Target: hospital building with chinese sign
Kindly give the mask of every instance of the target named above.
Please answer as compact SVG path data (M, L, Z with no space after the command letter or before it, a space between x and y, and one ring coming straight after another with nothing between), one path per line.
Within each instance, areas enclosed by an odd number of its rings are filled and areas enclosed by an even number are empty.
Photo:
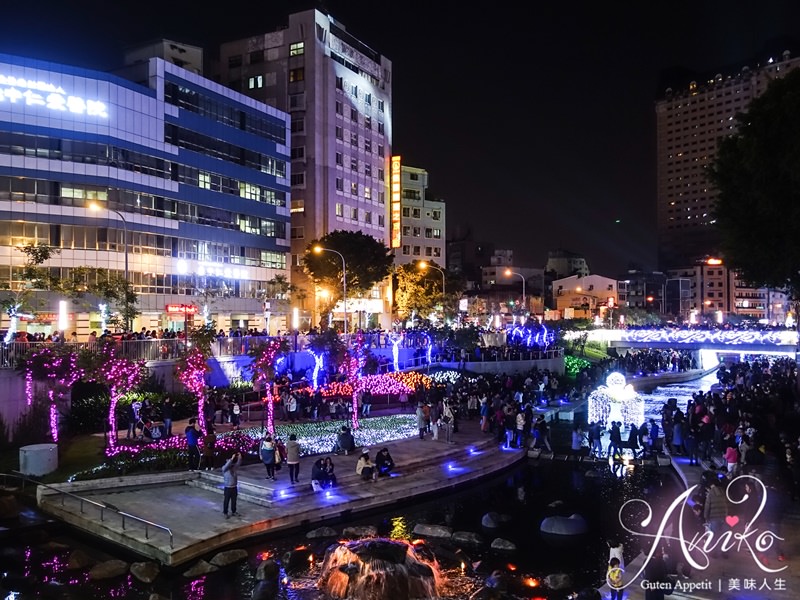
M126 55L126 65L114 74L16 56L0 55L0 288L3 302L23 293L34 297L19 329L47 333L66 327L83 339L104 320L96 298L86 295L69 298L53 291L37 291L22 270L29 258L18 248L26 246L49 246L57 251L41 264L53 280L68 280L78 267L97 267L91 276L113 273L128 279L137 295L139 313L131 328L182 330L186 324L197 325L202 315L215 321L218 328L282 328L286 322L268 323L268 282L279 276L289 280L290 230L290 119L287 113L202 77L202 49L166 42ZM183 69L168 58L176 48L181 51ZM0 328L8 328L8 316L3 313Z

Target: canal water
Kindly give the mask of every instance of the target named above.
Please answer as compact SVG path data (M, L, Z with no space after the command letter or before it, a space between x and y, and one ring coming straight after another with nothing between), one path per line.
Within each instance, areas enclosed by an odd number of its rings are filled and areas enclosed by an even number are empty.
M441 525L478 534L483 543L471 547L449 543L430 543L444 576L441 598L466 600L480 587L488 574L497 567L506 573L512 585L518 586L520 597L560 600L581 587L599 587L604 580L609 538L622 538L629 560L640 551L638 540L622 535L618 514L621 504L632 498L645 498L656 510L683 490L671 468L638 467L621 476L611 472L607 465L531 459L522 465L468 489L436 499L342 521L324 523L340 532L344 526L374 525L381 536L412 540L414 527L420 523ZM129 576L108 582L90 582L87 569L68 570L68 557L79 547L97 560L116 558L132 562L138 558L122 554L116 547L103 546L71 530L56 526L46 532L27 531L0 540L0 599L57 598L65 599L112 598L121 600L148 599L153 592L174 600L241 600L251 598L256 583L254 569L265 556L277 558L286 580L279 597L289 600L320 600L324 596L314 586L326 548L337 540L314 541L306 539L304 531L272 538L267 536L246 546L249 560L204 577L186 578L179 573L162 572L153 584L143 584ZM646 418L657 418L666 399L675 397L682 409L697 389L707 390L715 382L715 378L659 388L644 396ZM586 524L586 534L553 536L541 532L539 526L545 517L568 517L578 514ZM560 591L548 591L540 583L550 574L568 574L570 583ZM493 551L489 544L498 537L513 543L516 551ZM500 526L490 529L482 526L482 518L489 513L500 515ZM554 426L554 443L568 434L568 424ZM304 556L299 569L294 556ZM292 554L300 546L306 546L302 553Z

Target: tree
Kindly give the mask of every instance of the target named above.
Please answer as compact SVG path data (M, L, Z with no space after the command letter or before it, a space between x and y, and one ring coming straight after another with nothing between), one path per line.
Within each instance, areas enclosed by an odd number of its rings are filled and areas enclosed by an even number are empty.
M312 242L307 246L303 260L303 269L317 286L323 286L328 289L330 301L322 310L324 316L328 314L338 300L342 299L343 289L343 267L346 267L346 285L348 298L362 297L390 274L393 262L392 251L382 243L371 236L359 231L336 230ZM317 252L313 249L318 247L330 250Z
M738 271L740 277L749 284L787 290L797 303L800 286L800 196L800 90L800 70L794 70L781 79L774 80L763 94L752 101L746 113L737 115L738 132L722 140L710 171L710 177L718 191L715 209L717 227L721 237L721 250L728 266Z
M395 271L397 281L395 297L395 311L401 319L407 320L415 313L426 316L434 311L436 299L441 299L441 285L440 281L437 288L437 281L426 272L419 269L416 262L398 266Z

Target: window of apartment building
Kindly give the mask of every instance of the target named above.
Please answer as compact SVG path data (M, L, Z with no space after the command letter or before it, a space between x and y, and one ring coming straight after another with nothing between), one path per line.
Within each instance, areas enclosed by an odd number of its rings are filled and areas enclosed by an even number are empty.
M337 217L343 217L344 213L344 207L342 203L337 202L335 205L335 213Z
M294 214L295 213L300 213L300 214L304 213L304 199L298 199L293 197L291 200L291 205L290 212Z
M358 123L358 113L357 109L351 107L350 112L350 117L351 121Z
M342 102L337 100L335 103L335 111L337 115L342 115L343 117L343 104Z
M379 144L377 147L377 155L380 157L384 157L384 146Z
M409 173L409 179L413 181L418 181L419 179L419 174L417 173Z
M379 169L378 172L378 177L379 181L384 181L385 179L384 169Z
M380 214L378 216L378 226L380 227L384 227L385 221L384 216Z
M289 94L289 109L303 108L305 104L305 93L298 93L296 94Z
M228 57L228 68L236 68L242 66L243 62L242 55L236 55Z
M337 75L336 79L335 88L339 90L343 90L343 77Z
M421 209L419 208L413 208L412 211L412 217L417 219L421 218Z
M431 239L429 238L433 238L433 232L432 228L425 228L425 237Z
M350 190L352 195L357 196L358 194L358 183L356 182L351 182L351 190Z
M350 162L350 167L352 171L357 171L358 169L358 161L356 157L351 157Z
M291 227L290 231L291 239L304 239L304 229L303 225L298 227Z
M358 208L354 207L351 207L351 219L355 221L359 220L358 219Z
M365 94L365 103L367 106L371 106L372 104L372 96L370 93L366 93L368 94Z
M371 129L372 127L372 120L371 116L365 116L364 119L364 125L367 129Z
M432 255L432 249L430 246L426 246L425 249L425 256L427 257L431 257Z
M350 141L351 145L356 146L358 146L358 136L357 132L351 132L351 136Z
M290 180L292 186L301 186L305 184L305 173L292 173Z
M372 151L372 145L370 140L365 140L364 145L364 150L369 153Z
M433 238L436 239L441 239L441 229L435 228L433 228Z
M336 126L335 131L335 136L337 140L342 140L343 142L343 128L340 126Z
M353 85L351 89L351 93L354 98L358 98L359 94L358 86L357 85Z
M413 227L412 230L412 237L420 237L421 233L421 228L419 227Z
M256 64L264 62L264 50L256 50L249 53L249 64Z
M408 207L402 207L402 217L409 218L410 216L410 208Z
M416 256L420 256L421 254L421 250L420 246L413 246L412 255Z
M365 185L364 190L364 198L367 200L371 200L372 196L371 188Z
M380 113L384 112L384 101L380 99L378 101L378 109Z
M364 174L369 177L373 176L372 175L372 165L368 163L365 163L364 170Z
M290 44L290 48L289 55L291 56L295 56L304 54L304 42L298 42Z
M431 214L431 218L436 221L441 220L441 210L433 210Z
M379 191L378 196L378 202L381 204L385 204L385 192L383 191Z
M344 189L344 183L343 178L337 177L335 181L335 186L337 191L343 191Z
M304 81L304 68L300 67L300 68L291 69L289 72L289 83Z
M370 211L366 211L364 215L364 219L365 223L370 224L372 224L372 212Z
M301 119L292 119L291 124L291 133L300 133L304 132L304 119L300 118Z
M410 236L411 234L411 227L409 226L402 226L402 235L405 236Z
M441 256L441 249L438 247L434 247L433 250L433 257L440 258Z
M335 155L335 164L338 166L343 166L344 163L343 158L343 154L340 152L336 152Z
M211 189L211 174L204 172L198 172L198 187L205 189Z
M305 146L293 146L291 149L291 159L303 159L305 156Z
M249 77L248 82L248 89L252 90L253 89L259 89L263 87L263 75L257 75L259 76Z
M410 250L411 250L409 245L403 245L402 248L402 254L405 255L410 255Z
M377 130L379 134L384 134L384 123L380 122L378 122Z

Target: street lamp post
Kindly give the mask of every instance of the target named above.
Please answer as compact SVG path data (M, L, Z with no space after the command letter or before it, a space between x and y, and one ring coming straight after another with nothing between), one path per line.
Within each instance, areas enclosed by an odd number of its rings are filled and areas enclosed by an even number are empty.
M513 271L510 269L506 269L504 273L506 276L510 276L515 275L520 277L522 281L522 299L523 311L527 313L526 296L526 284L525 277L520 273Z
M107 211L112 212L118 215L122 221L124 233L124 276L126 284L125 295L125 323L126 331L131 331L129 314L128 287L130 285L129 274L129 255L128 230L127 221L122 213L114 208L104 207ZM95 203L91 203L88 208L93 211L98 211L104 208Z
M419 268L423 270L428 268L432 268L438 270L442 275L442 294L444 298L446 291L446 282L445 271L439 267L430 263L426 261L419 261Z
M346 262L344 256L338 251L320 246L314 246L313 251L318 254L324 251L335 253L341 258L343 273L342 277L343 293L343 305L344 333L346 337L348 332L347 325L347 298L346 275Z

